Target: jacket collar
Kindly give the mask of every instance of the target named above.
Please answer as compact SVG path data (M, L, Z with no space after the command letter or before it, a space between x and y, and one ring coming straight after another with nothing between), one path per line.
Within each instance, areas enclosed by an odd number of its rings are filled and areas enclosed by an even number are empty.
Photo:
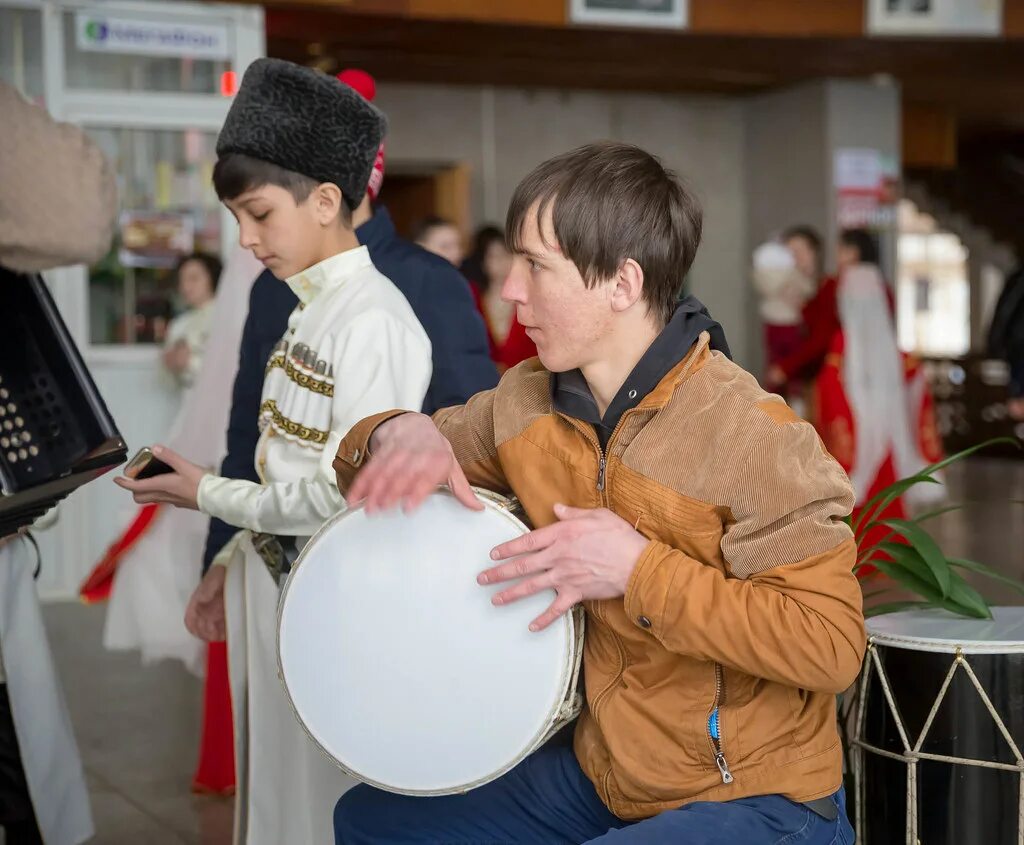
M303 305L307 305L323 291L339 287L372 263L367 248L363 245L328 258L286 279L288 285Z

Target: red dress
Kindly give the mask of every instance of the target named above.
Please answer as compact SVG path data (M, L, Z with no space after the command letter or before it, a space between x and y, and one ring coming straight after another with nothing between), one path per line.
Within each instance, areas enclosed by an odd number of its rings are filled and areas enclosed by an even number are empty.
M526 333L526 331L513 314L508 334L503 342L499 344L495 339L495 333L485 310L480 289L476 283L471 282L470 286L473 294L475 304L479 312L483 316L487 331L491 357L502 372L525 360L536 357L537 353L536 346Z

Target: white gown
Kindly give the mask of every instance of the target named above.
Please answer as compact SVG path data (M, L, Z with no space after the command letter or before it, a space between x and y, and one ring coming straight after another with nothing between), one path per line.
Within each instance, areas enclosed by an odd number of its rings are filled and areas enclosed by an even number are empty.
M333 806L352 782L318 750L298 725L278 675L276 642L279 589L252 546L249 531L296 537L300 548L328 517L345 507L331 466L341 439L355 423L369 415L394 408L420 409L431 377L431 343L401 292L375 269L364 246L333 257L288 280L301 302L290 317L285 349L276 350L269 363L261 407L262 433L254 459L263 484L206 475L199 488L200 510L248 531L238 534L217 559L229 567L225 591L230 679L235 728L237 781L235 842L250 845L326 845L333 842Z
M105 622L104 647L113 650L139 650L144 665L167 658L181 660L191 672L200 677L205 669L206 645L189 633L184 624L184 615L189 599L199 581L209 519L205 514L163 505L145 534L123 555L114 580ZM177 452L202 466L219 466L224 453L233 384L238 364L238 352L251 286L263 268L249 250L237 248L227 261L212 306L207 307L207 320L218 329L208 338L202 357L203 365L195 370L192 386L185 392L182 406L164 443Z
M13 720L27 782L41 836L48 845L76 845L91 838L94 830L82 765L59 681L55 671L33 579L35 553L25 539L15 539L0 549L0 647Z

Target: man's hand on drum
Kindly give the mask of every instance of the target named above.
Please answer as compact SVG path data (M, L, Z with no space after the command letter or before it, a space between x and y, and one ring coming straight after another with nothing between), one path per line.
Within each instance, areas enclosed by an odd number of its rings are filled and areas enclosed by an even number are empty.
M456 459L450 443L439 431L429 416L416 413L406 413L388 421L377 428L370 439L370 456L349 490L348 499L350 503L363 503L367 514L385 510L400 505L408 512L414 510L440 485L447 484L459 501L471 510L482 510L483 506L476 497Z
M649 541L627 522L607 509L582 509L555 504L555 514L560 521L495 547L491 554L493 560L506 562L485 571L477 578L481 586L516 580L516 584L496 594L491 601L497 605L506 604L548 589L554 589L557 595L550 607L529 625L531 631L541 631L582 600L614 598L624 595L631 575Z

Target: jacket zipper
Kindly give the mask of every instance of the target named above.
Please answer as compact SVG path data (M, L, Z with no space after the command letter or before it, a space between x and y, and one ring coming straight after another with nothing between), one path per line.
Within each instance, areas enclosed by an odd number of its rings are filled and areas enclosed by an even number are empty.
M577 429L594 448L597 453L599 462L596 486L600 496L602 506L607 506L606 483L607 459L598 439L589 428L579 421L559 411L559 415ZM626 652L618 637L609 626L609 631L618 655L619 665L617 672L606 688L596 695L589 706L596 719L599 706L616 687L624 672L626 664ZM609 440L610 445L629 412L627 412L619 421ZM593 613L598 620L605 621L595 607Z
M734 780L725 756L724 751L719 708L724 702L724 678L721 664L715 663L715 698L712 710L707 721L707 733L716 765L719 771L723 784L731 784Z

